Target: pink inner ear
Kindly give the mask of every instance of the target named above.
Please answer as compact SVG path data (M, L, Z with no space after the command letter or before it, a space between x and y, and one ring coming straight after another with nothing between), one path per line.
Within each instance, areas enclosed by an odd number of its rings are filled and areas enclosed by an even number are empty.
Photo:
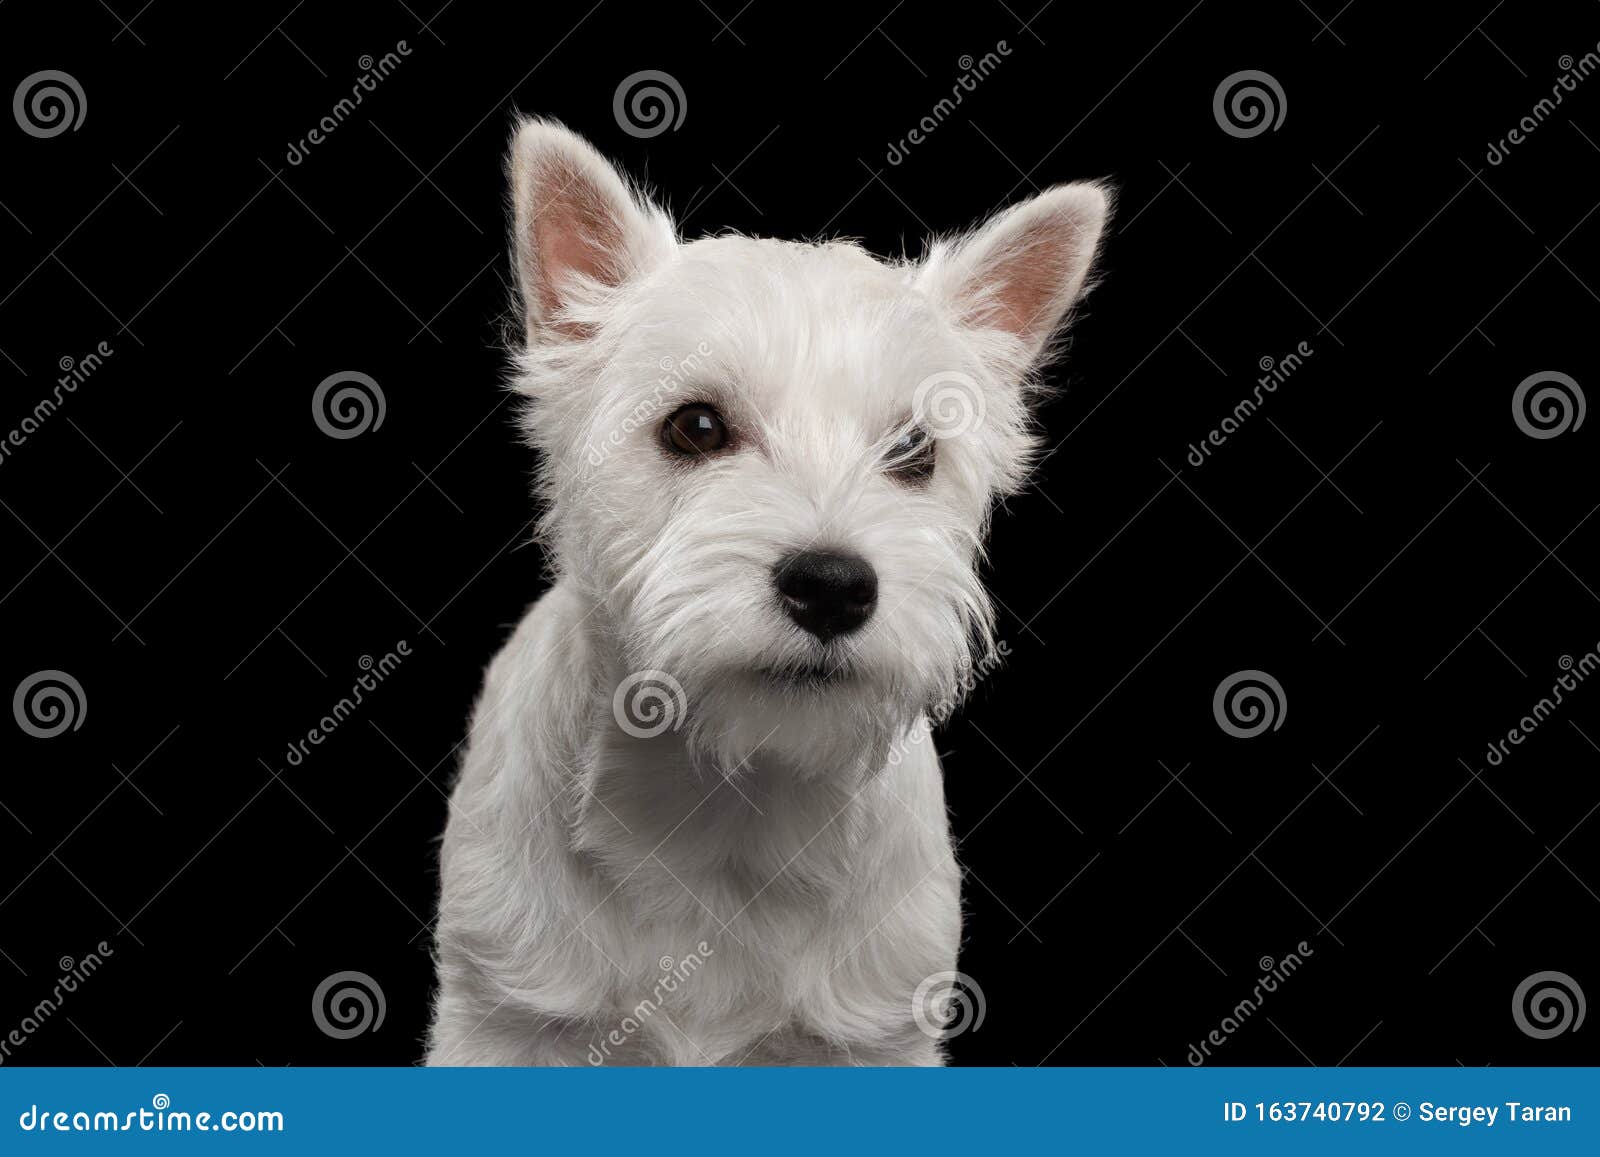
M623 243L622 225L616 218L616 209L585 173L557 163L540 175L541 192L536 193L536 215L532 228L539 304L543 317L553 318L564 303L568 279L575 273L611 286L620 282L623 274L620 250ZM581 336L576 327L560 326L572 336Z
M1080 229L1075 221L1065 218L1056 218L1034 223L1015 238L980 277L980 285L987 287L993 312L989 323L1029 341L1042 340L1058 321L1076 279Z

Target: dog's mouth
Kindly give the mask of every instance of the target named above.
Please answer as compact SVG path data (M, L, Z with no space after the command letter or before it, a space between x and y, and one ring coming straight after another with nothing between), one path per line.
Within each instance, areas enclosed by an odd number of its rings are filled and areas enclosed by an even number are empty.
M830 688L849 683L855 677L848 661L819 662L761 667L757 673L765 680L783 687L799 689L819 689Z

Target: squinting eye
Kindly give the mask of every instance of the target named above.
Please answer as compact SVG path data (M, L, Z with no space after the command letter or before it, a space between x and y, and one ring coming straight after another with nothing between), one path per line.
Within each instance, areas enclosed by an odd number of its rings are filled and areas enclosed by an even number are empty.
M667 419L662 428L662 441L669 451L682 456L695 457L712 453L724 448L731 439L724 421L715 409L708 405L696 403L681 407Z
M911 427L892 444L886 456L889 475L906 486L917 486L926 483L932 475L936 458L934 441L922 427Z

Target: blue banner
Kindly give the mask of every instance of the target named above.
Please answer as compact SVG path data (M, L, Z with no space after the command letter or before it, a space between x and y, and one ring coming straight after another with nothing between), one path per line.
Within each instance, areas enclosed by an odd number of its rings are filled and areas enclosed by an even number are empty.
M604 1153L781 1154L1005 1152L1017 1148L1078 1152L1170 1152L1175 1144L1234 1154L1435 1152L1592 1155L1600 1151L1600 1069L1539 1069L1067 1069L863 1070L0 1069L0 1153L170 1150L192 1145L216 1153L235 1147L302 1153L369 1151L452 1154L467 1144L504 1145L516 1152Z

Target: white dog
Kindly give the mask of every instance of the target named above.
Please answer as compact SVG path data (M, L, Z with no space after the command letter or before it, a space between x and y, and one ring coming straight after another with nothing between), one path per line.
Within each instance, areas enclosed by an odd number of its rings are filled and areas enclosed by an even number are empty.
M682 243L671 222L581 138L548 120L521 123L510 156L517 266L528 334L515 379L539 473L554 580L488 670L443 841L437 951L440 985L428 1056L431 1064L941 1064L940 1009L917 1006L955 966L961 927L959 883L927 713L944 715L970 681L971 654L989 655L993 615L976 570L991 505L1021 482L1034 443L1027 406L1037 367L1085 285L1109 206L1095 184L1056 186L914 262L882 263L851 243L806 244L723 236Z

